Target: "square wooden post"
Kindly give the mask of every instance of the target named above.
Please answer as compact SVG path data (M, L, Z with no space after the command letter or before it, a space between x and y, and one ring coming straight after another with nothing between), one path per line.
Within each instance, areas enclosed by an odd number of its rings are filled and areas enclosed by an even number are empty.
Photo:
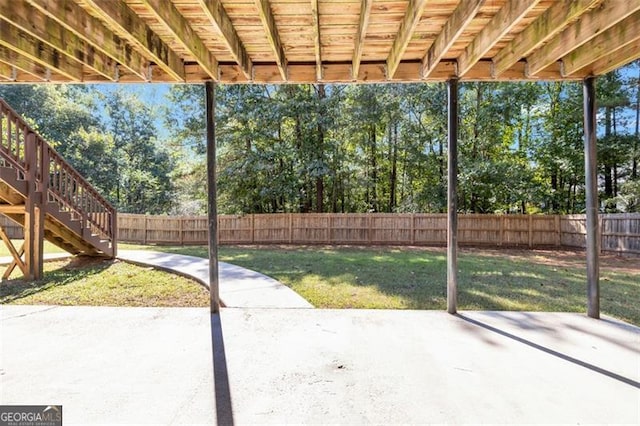
M587 312L589 317L600 318L599 260L600 244L600 235L597 179L596 114L595 77L589 77L584 80L583 85L584 117L584 127L585 179L586 201L586 251L587 273Z
M217 197L216 174L216 151L215 128L215 84L212 80L205 82L205 94L207 153L207 172L208 194L208 223L209 265L210 307L211 313L219 313L220 309L219 286L218 261L217 218Z
M457 261L458 242L457 189L458 155L457 151L458 133L458 79L450 79L447 84L448 90L448 205L447 238L447 311L451 314L457 313L457 275L458 259Z
M35 133L29 133L26 138L25 145L25 159L27 171L26 175L27 191L25 203L24 228L24 262L26 267L25 280L36 280L41 278L43 273L43 251L44 229L44 213L42 209L43 204L41 188L37 183L38 171L37 139Z

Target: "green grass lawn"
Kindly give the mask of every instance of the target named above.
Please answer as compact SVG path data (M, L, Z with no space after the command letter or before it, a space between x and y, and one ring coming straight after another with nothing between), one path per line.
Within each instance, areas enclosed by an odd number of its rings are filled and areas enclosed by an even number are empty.
M0 283L0 304L92 305L99 306L153 306L157 307L172 306L180 307L193 306L209 307L209 291L198 283L183 277L149 268L137 266L115 260L80 257L61 261L46 262L43 280L32 282L24 282L19 271L14 271L10 279Z
M306 298L316 307L327 308L446 309L446 254L444 249L379 247L375 248L295 247L235 247L221 246L219 256L220 260L259 271L284 283ZM499 310L584 312L586 303L586 282L584 253L566 251L463 249L460 254L459 273L459 308L463 310ZM603 254L601 264L601 306L603 313L640 325L640 263L637 258L624 258ZM161 251L207 257L206 247L158 247L149 249ZM121 245L122 249L135 249L141 246Z

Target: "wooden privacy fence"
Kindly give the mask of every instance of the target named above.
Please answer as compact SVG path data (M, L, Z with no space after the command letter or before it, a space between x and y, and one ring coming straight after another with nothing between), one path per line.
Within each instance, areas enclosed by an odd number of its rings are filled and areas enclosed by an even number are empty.
M219 215L219 244L345 244L366 245L373 244L408 245L446 245L447 218L445 214L275 214ZM585 215L488 215L460 214L458 244L465 245L546 247L585 247L586 227ZM118 219L119 239L123 242L150 244L175 244L184 245L207 244L207 216L185 217L154 216L119 214ZM601 215L602 250L640 254L640 214L621 214L617 215Z
M446 214L252 214L243 216L219 215L219 244L345 244L366 245L373 244L410 245L446 245ZM546 247L585 247L586 235L585 215L474 215L460 214L459 219L459 245ZM178 217L118 214L119 241L147 244L207 245L207 216ZM609 251L640 254L640 214L601 214L601 244L603 250ZM0 222L11 238L22 238L22 228L1 215Z

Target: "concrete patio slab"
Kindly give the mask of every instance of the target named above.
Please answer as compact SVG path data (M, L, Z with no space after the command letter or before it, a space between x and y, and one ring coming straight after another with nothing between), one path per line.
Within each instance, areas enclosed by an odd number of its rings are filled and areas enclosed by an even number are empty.
M63 404L65 424L286 424L510 423L595 423L640 424L640 328L610 319L597 321L578 314L491 312L468 312L455 316L433 311L274 309L223 309L221 315L212 316L203 308L134 308L19 306L0 306L0 404Z
M295 292L275 279L251 270L223 262L218 262L219 268L219 286L220 298L224 306L229 307L264 308L314 308L311 304ZM190 277L200 282L209 288L209 260L198 257L142 250L119 250L117 257L122 260L140 265L151 266Z

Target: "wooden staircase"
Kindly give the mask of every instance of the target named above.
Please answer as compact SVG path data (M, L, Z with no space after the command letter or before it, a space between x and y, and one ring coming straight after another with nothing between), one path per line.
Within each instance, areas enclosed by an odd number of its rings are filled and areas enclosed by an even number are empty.
M14 261L5 272L3 278L7 277L16 266L20 268L27 279L40 279L42 272L44 239L73 254L81 255L116 257L116 211L97 191L17 114L0 98L0 212L24 228L25 240L23 246L17 250L12 244L4 230L0 227L0 236L12 253Z

